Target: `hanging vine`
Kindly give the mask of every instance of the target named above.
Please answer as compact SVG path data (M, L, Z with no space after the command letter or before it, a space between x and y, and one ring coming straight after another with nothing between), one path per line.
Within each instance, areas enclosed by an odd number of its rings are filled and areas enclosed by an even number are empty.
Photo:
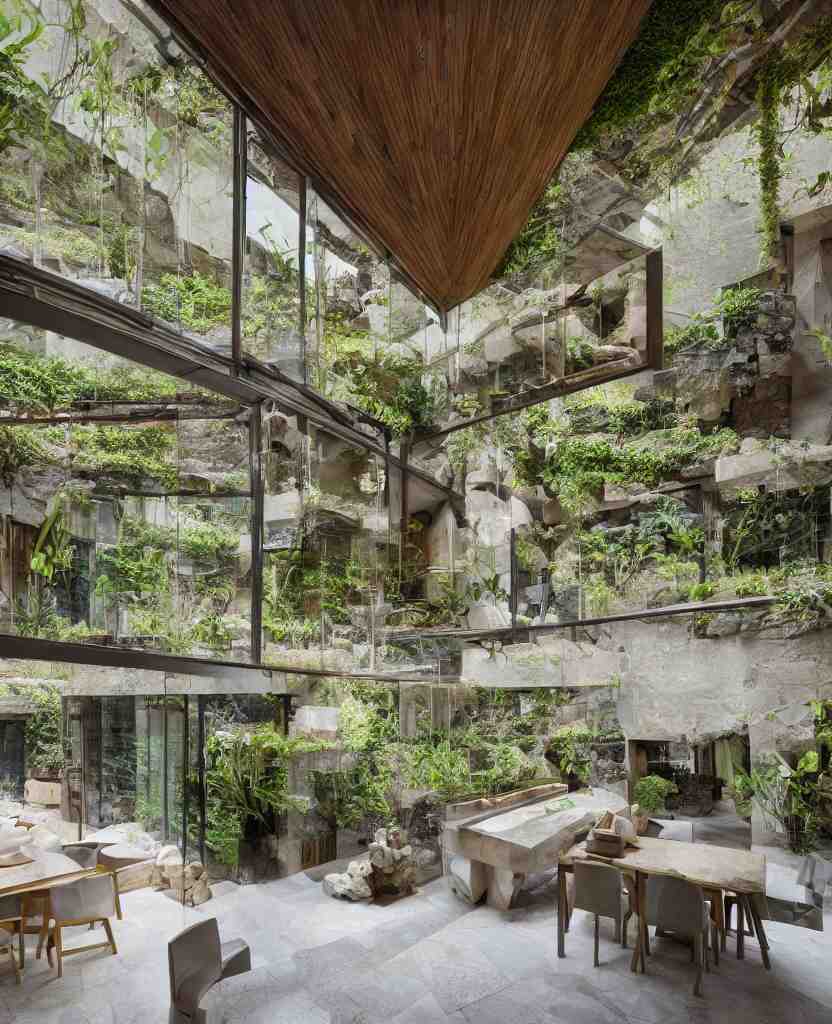
M763 70L757 90L757 100L759 115L756 127L756 136L759 147L758 170L760 189L760 209L762 220L762 241L761 261L765 263L775 259L778 251L780 231L780 217L779 194L781 178L781 162L782 152L779 136L779 114L782 86L781 67L779 61L772 60Z

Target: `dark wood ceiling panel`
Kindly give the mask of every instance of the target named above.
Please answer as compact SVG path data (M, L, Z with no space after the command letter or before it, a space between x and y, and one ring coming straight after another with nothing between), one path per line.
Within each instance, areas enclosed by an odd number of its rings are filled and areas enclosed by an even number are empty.
M154 4L192 37L223 81L251 104L277 137L294 163L372 239L386 247L404 271L440 309L448 309L482 289L556 168L637 30L650 0L334 0L155 0Z

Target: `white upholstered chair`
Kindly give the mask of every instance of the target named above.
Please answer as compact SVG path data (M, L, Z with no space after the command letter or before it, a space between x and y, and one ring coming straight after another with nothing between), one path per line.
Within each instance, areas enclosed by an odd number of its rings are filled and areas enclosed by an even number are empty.
M118 953L109 919L116 914L114 884L110 874L100 874L62 885L55 886L49 890L50 904L49 915L53 922L46 953L51 961L51 951L54 946L57 958L58 977L62 976L64 958L75 953L100 948L110 948L114 956ZM62 931L64 927L98 923L102 923L107 936L107 941L79 947L64 948Z

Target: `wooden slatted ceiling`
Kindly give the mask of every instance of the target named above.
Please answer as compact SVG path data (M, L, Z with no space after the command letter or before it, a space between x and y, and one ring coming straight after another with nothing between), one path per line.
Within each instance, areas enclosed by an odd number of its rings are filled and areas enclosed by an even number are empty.
M440 310L448 310L481 289L518 232L638 29L651 0L156 0L154 4L192 37L220 79L249 103L274 133L295 165L368 236L388 249L402 269Z

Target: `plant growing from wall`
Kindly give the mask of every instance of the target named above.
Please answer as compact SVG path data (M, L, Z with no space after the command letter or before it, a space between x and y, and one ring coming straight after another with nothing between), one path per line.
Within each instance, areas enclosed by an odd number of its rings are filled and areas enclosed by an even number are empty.
M30 564L31 571L41 577L48 583L52 582L56 573L65 573L71 568L74 548L71 542L71 536L65 524L63 505L58 501L53 511L43 523L33 548Z
M762 223L762 238L761 259L767 263L775 258L779 250L780 240L780 212L779 193L782 174L781 169L782 156L779 135L779 116L782 88L782 70L779 62L773 59L762 69L757 90L758 120L755 128L759 150L758 161L758 172L760 187L760 208Z
M563 778L576 777L581 784L585 785L589 780L591 761L590 751L594 732L587 724L581 722L562 726L551 735L548 743L547 758L555 763Z

